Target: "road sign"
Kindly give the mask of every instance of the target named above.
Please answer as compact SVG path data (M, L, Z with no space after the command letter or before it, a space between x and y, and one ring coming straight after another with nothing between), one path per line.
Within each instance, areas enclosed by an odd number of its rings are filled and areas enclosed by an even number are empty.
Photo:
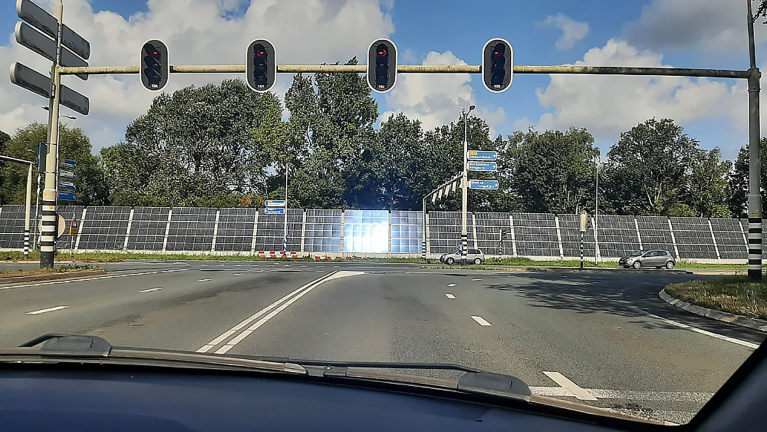
M265 208L264 210L264 214L267 215L282 215L286 212L284 208Z
M496 180L469 180L469 188L479 190L499 190L499 182Z
M492 172L497 171L497 162L473 161L468 161L468 171L475 171Z
M60 170L59 172L59 176L62 177L74 180L76 177L75 172L71 171L64 170Z
M268 207L284 207L285 205L285 200L265 200L265 206Z
M34 27L52 38L57 38L58 22L54 17L38 6L29 0L17 0L16 7L18 17L26 21ZM63 25L62 32L62 45L68 48L84 59L88 60L90 52L90 43L65 25Z
M581 232L585 232L587 231L588 221L588 215L585 210L581 212L580 217L580 230Z
M59 192L58 195L58 199L64 201L74 201L76 198L74 193L70 192Z
M75 184L71 182L63 181L59 181L59 190L68 191L72 191L72 192L76 190Z
M10 73L11 82L19 86L46 98L50 98L51 83L51 79L18 62L12 62ZM61 87L60 102L65 106L83 115L87 115L89 111L89 99L83 95L63 85Z
M467 156L468 160L479 161L497 161L497 152L493 151L485 151L469 150Z
M17 42L51 61L55 61L57 48L54 40L44 35L25 23L17 22L15 29L15 35ZM63 46L61 53L60 65L67 67L87 67L88 63L64 47ZM77 76L84 80L88 79L88 74L78 74Z
M58 238L66 232L67 224L65 220L61 215L57 215L57 226L56 237ZM41 213L38 217L38 232L42 232L42 216Z
M71 160L64 160L59 162L59 168L63 170L67 170L74 171L76 170L76 162Z

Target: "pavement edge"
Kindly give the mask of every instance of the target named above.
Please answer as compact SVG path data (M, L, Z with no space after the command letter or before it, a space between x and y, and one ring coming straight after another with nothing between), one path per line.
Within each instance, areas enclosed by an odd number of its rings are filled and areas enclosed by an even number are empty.
M671 305L697 315L736 325L753 329L767 333L767 321L755 318L750 318L726 312L714 310L700 306L694 305L668 295L663 288L659 293L660 298Z

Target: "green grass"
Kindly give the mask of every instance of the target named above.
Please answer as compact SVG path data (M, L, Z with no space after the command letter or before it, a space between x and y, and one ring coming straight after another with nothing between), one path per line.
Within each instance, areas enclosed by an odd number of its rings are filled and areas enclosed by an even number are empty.
M67 273L76 271L93 270L102 270L101 267L90 265L69 265L67 266L61 266L53 268L40 268L16 270L0 270L0 278L3 276L20 276L35 275L50 274Z
M708 308L754 318L767 319L767 281L757 282L750 281L746 276L731 276L713 279L694 280L671 284L665 287L665 291L671 296L689 303Z

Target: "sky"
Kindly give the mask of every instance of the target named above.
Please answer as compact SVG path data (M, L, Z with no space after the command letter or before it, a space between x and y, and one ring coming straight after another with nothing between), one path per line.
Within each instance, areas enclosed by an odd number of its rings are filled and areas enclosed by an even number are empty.
M250 41L265 37L275 44L279 64L343 63L355 55L364 61L369 43L380 37L389 37L398 47L400 64L479 64L483 45L498 36L512 43L516 65L587 64L601 66L665 66L748 70L745 0L552 0L536 2L524 0L425 1L413 0L99 0L64 0L64 22L91 43L90 66L138 66L140 46L149 39L162 39L168 47L172 64L242 64ZM457 120L462 109L474 104L476 111L490 126L493 136L535 127L539 131L550 129L587 128L604 154L620 139L620 133L650 118L672 118L706 149L721 148L724 157L732 160L748 138L748 95L745 81L663 77L515 75L511 88L500 95L485 90L479 75L462 74L442 75L402 74L390 94L374 94L383 121L397 111L422 121L425 130ZM86 117L62 107L62 113L77 119L63 119L63 123L81 128L90 136L94 152L122 141L127 124L145 112L157 94L143 88L137 75L91 76L86 82L68 75L62 82L90 98L90 114ZM0 130L10 134L31 122L47 123L46 100L12 84L7 76L0 78ZM14 1L4 0L0 6L0 64L6 71L15 60L45 74L51 63L16 43L14 33L17 18ZM233 78L229 75L172 74L165 91ZM759 67L767 71L767 25L756 24L757 56ZM279 74L274 91L282 97L292 82L291 75ZM43 8L52 12L54 0L33 0Z

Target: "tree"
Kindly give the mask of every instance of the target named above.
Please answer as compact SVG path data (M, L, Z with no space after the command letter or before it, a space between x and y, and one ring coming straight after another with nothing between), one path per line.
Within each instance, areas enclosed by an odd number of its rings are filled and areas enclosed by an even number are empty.
M126 130L125 142L103 151L102 155L114 204L135 205L145 202L167 205L180 205L195 206L210 203L213 197L240 196L264 191L269 159L264 142L279 128L281 111L279 99L272 93L259 94L251 91L240 79L223 81L220 85L210 84L199 88L191 86L169 94L164 93L156 97L147 113L133 121ZM215 202L230 202L216 197Z
M657 120L653 118L644 122L621 134L619 142L612 146L607 156L607 163L605 173L608 197L619 214L664 215L677 200L688 184L693 165L703 155L697 141L683 133L683 128L674 124L673 120L667 119Z
M541 133L531 129L526 133L518 132L509 137L509 149L505 152L507 157L513 158L513 186L526 211L535 212L568 213L579 213L583 208L593 208L593 195L595 175L595 159L599 152L593 145L593 137L584 129L572 128L565 132L551 130Z
M0 153L4 154L5 146L8 141L10 141L11 137L6 133L0 130Z
M747 217L748 184L749 176L749 155L747 146L742 146L729 174L727 190L728 200L727 205L733 216L738 217ZM767 138L762 138L759 143L761 151L761 170L760 189L762 192L762 205L764 209L767 204L767 199L764 193L767 188Z
M65 125L61 125L59 154L60 158L74 160L77 164L77 174L75 182L77 199L72 204L85 205L104 205L108 204L107 195L107 186L104 178L104 174L97 157L91 154L92 149L90 140L80 128L70 128ZM39 142L47 142L47 126L35 123L19 129L7 143L4 154L21 159L36 161ZM25 203L26 189L27 167L17 164L6 164L3 169L4 173L3 181L0 190L0 203L5 204L21 204ZM33 192L37 187L37 164L33 164Z
M683 202L687 203L697 217L731 217L732 214L728 207L727 185L728 175L732 165L730 161L720 161L721 149L715 148L709 152L702 150L700 157L695 160L686 188L680 197Z
M753 19L756 20L763 17L767 17L767 0L759 0L759 3L754 13Z

